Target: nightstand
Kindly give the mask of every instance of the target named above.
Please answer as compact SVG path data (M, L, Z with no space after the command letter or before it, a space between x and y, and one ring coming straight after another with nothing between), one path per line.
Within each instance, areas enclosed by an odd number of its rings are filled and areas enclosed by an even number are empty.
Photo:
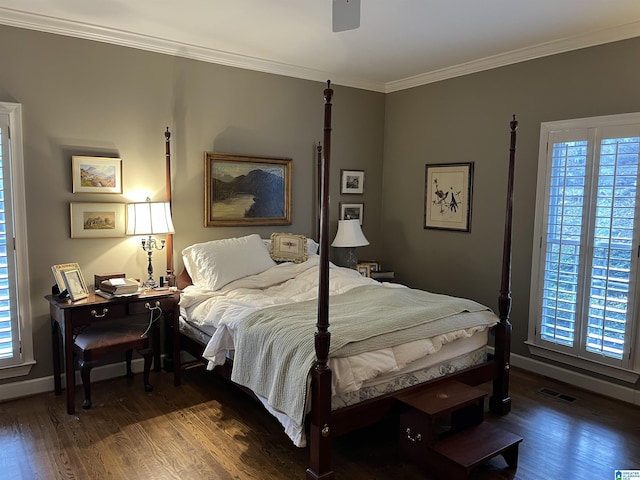
M67 413L72 415L75 411L75 371L73 349L74 338L85 326L98 322L110 320L124 319L129 316L149 313L152 308L161 308L164 323L173 324L178 315L179 292L164 290L159 291L149 290L135 296L115 297L111 299L106 299L91 292L87 298L72 302L67 299L62 300L53 295L46 295L45 299L50 303L50 315L51 319L55 394L59 396L62 392L61 375L61 354L64 359L64 367L66 374L66 389ZM154 322L152 329L153 368L156 372L160 371L160 337L158 329L158 322Z

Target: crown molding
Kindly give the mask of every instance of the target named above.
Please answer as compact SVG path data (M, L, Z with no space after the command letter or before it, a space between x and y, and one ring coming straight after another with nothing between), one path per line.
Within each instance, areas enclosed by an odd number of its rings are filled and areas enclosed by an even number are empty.
M333 84L385 93L390 93L457 77L565 52L640 36L640 21L621 26L511 51L477 60L386 83L363 79L342 77L333 73L246 56L191 44L167 40L162 38L102 27L92 24L77 22L0 7L0 24L27 29L90 40L217 64L250 70L325 83L328 78Z
M640 36L640 21L629 24L583 35L575 36L534 46L511 51L477 60L433 71L399 80L386 83L385 93L390 93L423 85L496 68L539 58L612 42L623 40Z
M246 56L186 43L167 40L162 38L102 27L92 24L77 22L0 7L0 24L105 43L191 59L216 64L325 83L329 78L333 84L385 93L385 83L361 79L342 77L333 73Z

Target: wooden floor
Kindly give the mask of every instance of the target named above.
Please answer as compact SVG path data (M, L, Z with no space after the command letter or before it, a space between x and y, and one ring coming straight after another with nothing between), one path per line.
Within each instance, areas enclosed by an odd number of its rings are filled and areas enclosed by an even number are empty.
M152 373L153 393L144 393L140 374L131 380L123 378L94 384L92 410L84 411L80 408L81 392L77 392L78 414L66 415L64 396L57 397L51 393L0 403L0 478L7 479L154 479L260 479L304 479L309 450L294 447L274 419L241 392L198 367L184 371L183 386L175 388L169 373ZM640 469L640 408L599 397L544 378L514 370L511 377L513 411L505 417L487 417L490 421L524 437L521 447L517 472L510 471L500 457L474 471L473 479L568 479L603 480L614 479L614 469ZM337 479L348 480L371 479L431 479L429 473L402 461L397 454L395 425L390 422L342 437L334 442L334 467ZM561 396L541 393L541 389L551 390ZM574 402L559 397L564 395L575 398Z

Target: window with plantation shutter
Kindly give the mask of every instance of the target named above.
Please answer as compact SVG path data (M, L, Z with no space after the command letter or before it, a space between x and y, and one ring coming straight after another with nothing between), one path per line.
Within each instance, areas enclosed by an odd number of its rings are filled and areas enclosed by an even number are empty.
M589 361L596 371L632 381L636 377L613 373L608 367L631 372L640 370L634 348L638 341L637 315L638 301L637 289L640 204L638 200L638 184L640 153L640 113L543 123L541 133L531 291L529 343L533 353L563 361L591 369Z
M0 102L0 378L7 378L27 374L34 363L31 320L29 301L28 262L26 232L26 209L25 205L22 157L21 109L19 104Z

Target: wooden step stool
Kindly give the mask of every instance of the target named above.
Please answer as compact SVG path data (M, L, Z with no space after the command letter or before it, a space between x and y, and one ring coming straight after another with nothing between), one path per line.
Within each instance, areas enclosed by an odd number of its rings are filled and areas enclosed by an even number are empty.
M411 460L433 471L443 478L452 479L466 479L473 468L494 457L502 455L510 468L517 468L518 446L523 438L487 423L483 423L485 391L456 381L447 381L431 387L396 396L401 403L400 426L400 449Z

